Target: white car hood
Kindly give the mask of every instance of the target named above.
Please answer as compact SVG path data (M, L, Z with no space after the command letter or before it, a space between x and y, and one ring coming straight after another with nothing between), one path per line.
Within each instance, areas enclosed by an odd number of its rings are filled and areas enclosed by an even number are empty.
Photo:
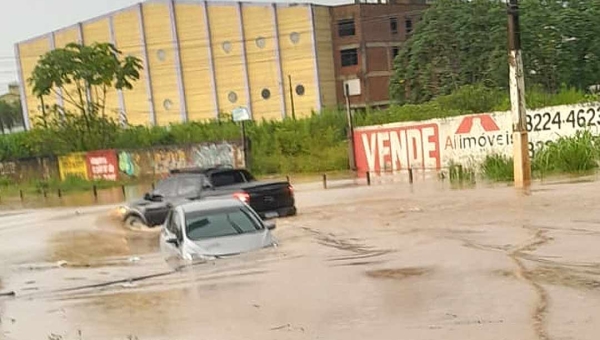
M189 257L185 255L210 256L223 256L237 254L260 249L275 245L275 240L269 230L266 229L260 232L229 236L197 241L185 240L183 252L184 257Z

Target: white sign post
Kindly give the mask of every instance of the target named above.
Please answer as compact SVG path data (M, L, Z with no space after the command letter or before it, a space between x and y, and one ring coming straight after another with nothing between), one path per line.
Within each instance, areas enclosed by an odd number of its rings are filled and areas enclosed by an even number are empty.
M237 123L237 122L241 122L242 138L244 157L245 168L249 167L248 163L246 135L245 122L251 120L251 116L249 111L247 107L236 107L232 112L232 120Z

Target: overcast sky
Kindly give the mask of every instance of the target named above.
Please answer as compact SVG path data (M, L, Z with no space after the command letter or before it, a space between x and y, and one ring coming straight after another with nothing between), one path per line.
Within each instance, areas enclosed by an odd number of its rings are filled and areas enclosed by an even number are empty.
M11 2L9 7L5 6L0 14L0 94L6 93L8 83L17 80L16 69L16 60L14 54L14 43L21 41L100 15L141 2L141 0L20 0ZM281 0L277 2L309 2L325 4L335 4L353 2L353 0ZM254 0L261 2L274 2L267 0Z

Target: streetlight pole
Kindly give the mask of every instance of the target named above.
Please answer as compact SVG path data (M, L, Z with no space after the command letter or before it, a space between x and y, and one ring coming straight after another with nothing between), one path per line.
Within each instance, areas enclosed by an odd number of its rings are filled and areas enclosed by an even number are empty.
M529 155L528 140L528 133L526 127L526 109L524 79L520 33L518 0L508 0L508 33L509 55L509 73L511 112L513 129L513 150L514 172L514 181L515 187L520 189L529 187L531 183L531 163Z

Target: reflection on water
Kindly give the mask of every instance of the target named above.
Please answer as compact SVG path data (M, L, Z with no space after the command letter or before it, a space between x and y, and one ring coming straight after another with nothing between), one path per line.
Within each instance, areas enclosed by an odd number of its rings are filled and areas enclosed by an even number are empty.
M144 193L149 191L152 186L140 184L141 185L132 185L97 190L98 198L94 197L93 191L66 193L62 193L60 198L57 192L48 192L45 197L41 194L25 194L22 202L20 197L2 197L0 204L0 209L15 208L33 208L56 207L67 207L86 206L110 204L116 204L125 201L133 200L142 197Z

